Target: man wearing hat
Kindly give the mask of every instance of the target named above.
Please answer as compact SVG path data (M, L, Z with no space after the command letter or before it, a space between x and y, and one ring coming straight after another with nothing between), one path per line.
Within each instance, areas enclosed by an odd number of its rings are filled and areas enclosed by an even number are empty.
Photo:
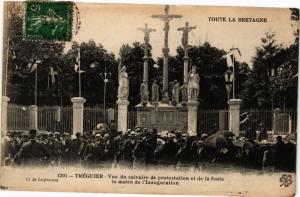
M114 156L114 166L118 166L119 165L119 161L122 153L121 148L122 144L124 141L124 139L122 135L122 131L118 131L117 134L117 136L113 139L112 144L112 149Z
M61 152L60 151L60 147L61 143L60 134L59 132L55 132L54 135L53 143L52 156L52 164L58 165L59 164L59 160Z
M63 165L67 165L67 167L70 163L71 155L71 146L70 142L68 138L69 134L67 133L63 133L61 136L60 151L61 155L60 153L60 163Z
M125 165L126 166L131 168L133 165L133 155L132 151L134 150L136 143L135 137L135 133L136 132L132 131L128 134L128 138L126 139L125 140L122 147L123 157L123 161Z
M263 124L264 123L260 123L260 129L261 127L260 132L258 138L259 141L266 140L268 139L268 134L266 129Z
M72 140L71 143L72 151L72 155L71 159L74 164L76 164L80 163L80 147L82 143L83 137L82 137L80 132L76 132L75 136Z
M100 161L101 163L103 161L104 149L104 145L101 140L102 137L100 133L96 133L94 136L94 140L91 140L86 146L85 150L83 151L83 155L85 163L88 167L92 167L96 165L100 165Z
M16 155L14 160L15 162L16 163L24 165L39 165L42 160L45 160L49 158L51 156L50 155L48 151L44 146L37 142L36 138L37 132L35 129L33 129L29 131L29 138L30 138L29 142L23 144L20 150Z

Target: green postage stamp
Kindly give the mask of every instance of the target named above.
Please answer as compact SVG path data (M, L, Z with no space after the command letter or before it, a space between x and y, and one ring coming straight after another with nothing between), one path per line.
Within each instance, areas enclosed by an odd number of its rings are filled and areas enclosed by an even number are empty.
M25 39L30 40L45 40L70 41L72 37L72 25L73 3L71 2L40 2L30 1L26 3L26 8L24 30Z

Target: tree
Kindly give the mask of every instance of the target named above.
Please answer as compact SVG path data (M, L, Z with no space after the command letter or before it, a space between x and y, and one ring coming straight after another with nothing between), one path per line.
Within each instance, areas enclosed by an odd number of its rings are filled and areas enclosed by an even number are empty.
M85 105L89 106L93 106L104 103L104 81L101 74L105 73L105 67L108 74L110 72L109 79L107 84L106 93L106 102L108 106L114 106L116 101L117 95L117 87L118 69L118 65L114 55L115 54L109 53L105 50L101 44L96 44L92 39L88 42L84 42L80 44L73 42L71 49L65 54L64 58L64 71L70 73L71 76L70 81L72 81L72 87L74 87L69 99L74 96L78 96L79 76L74 67L75 63L78 53L78 49L80 46L80 69L84 71L81 75L81 86L82 96L87 100ZM66 87L64 86L64 91L69 92L71 91L66 91Z
M253 68L251 73L246 83L246 87L243 93L242 99L243 101L243 106L246 108L270 108L273 104L273 99L275 98L271 91L271 85L270 80L271 76L276 75L278 68L284 61L281 56L280 51L282 46L277 44L275 38L275 33L271 32L267 32L263 38L261 39L262 45L256 48L256 54L252 60L253 64Z

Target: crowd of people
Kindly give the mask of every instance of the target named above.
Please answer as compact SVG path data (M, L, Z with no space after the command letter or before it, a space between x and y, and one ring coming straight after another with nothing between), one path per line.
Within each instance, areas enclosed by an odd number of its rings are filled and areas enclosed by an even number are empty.
M225 158L232 162L243 161L247 163L255 163L259 166L270 164L284 168L295 164L293 157L286 158L286 153L295 154L295 145L288 142L284 142L281 136L277 137L277 142L273 145L263 146L252 139L253 134L246 132L250 139L244 137L240 138L222 133L219 134L224 136L225 142L220 141L221 137L215 136L218 138L214 144L213 138L216 133L210 135L204 134L198 137L189 135L181 131L173 131L159 132L155 129L139 128L125 132L113 132L106 128L97 128L91 132L77 133L73 136L68 133L61 133L55 132L41 133L36 130L22 131L12 131L7 133L2 142L2 165L13 165L63 166L74 166L79 165L83 167L91 167L95 168L99 167L108 168L120 166L132 168L142 168L146 166L165 165L175 167L183 163L189 163L198 167L203 161L215 162L220 161Z

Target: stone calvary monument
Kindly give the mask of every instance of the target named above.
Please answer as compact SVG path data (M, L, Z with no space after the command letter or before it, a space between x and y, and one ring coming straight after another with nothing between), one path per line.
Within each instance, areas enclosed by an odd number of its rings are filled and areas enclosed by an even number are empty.
M163 55L163 85L160 97L159 92L159 86L155 78L151 87L151 98L149 102L148 58L148 50L150 39L150 33L157 30L149 28L146 23L145 28L138 28L138 30L143 31L145 35L144 38L145 43L144 60L143 82L140 87L141 99L141 103L136 106L137 110L137 127L157 128L159 131L166 130L181 130L189 133L189 135L193 136L197 135L197 113L199 89L199 81L200 79L194 66L189 74L188 69L188 61L189 63L188 51L189 47L188 42L188 33L197 27L190 27L187 21L185 26L177 29L183 32L182 39L182 44L185 51L184 62L184 69L183 73L184 82L182 87L176 79L174 82L169 83L168 78L168 60L169 56L168 39L168 35L170 28L170 21L173 19L180 18L183 16L169 14L169 6L167 5L164 10L166 12L162 15L153 15L152 18L158 18L164 22L164 45L162 49ZM169 95L169 87L170 83L172 87L172 95Z

